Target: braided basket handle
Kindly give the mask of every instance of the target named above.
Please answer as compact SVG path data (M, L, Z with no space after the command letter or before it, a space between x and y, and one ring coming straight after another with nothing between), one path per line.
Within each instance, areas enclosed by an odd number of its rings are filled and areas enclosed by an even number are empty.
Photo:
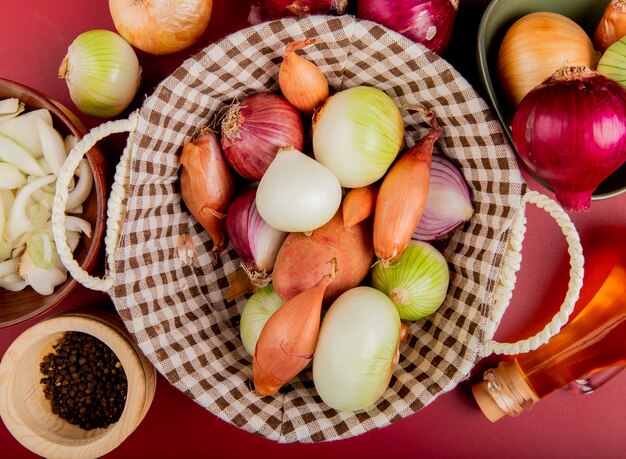
M80 140L70 151L58 176L52 212L52 228L55 244L61 260L76 281L93 290L108 291L113 286L114 254L118 243L125 206L126 189L129 179L130 160L132 145L132 137L127 143L116 169L114 180L107 205L107 216L105 240L105 250L107 258L106 274L103 278L93 277L83 270L74 258L67 242L65 229L66 211L66 205L68 197L68 187L75 170L86 153L100 140L112 134L127 132L131 133L131 137L136 131L139 117L135 111L128 119L107 122L93 129Z
M493 353L510 355L522 353L533 350L546 343L566 324L578 299L583 280L583 268L584 260L579 236L569 217L557 203L546 196L533 191L528 191L523 198L523 206L528 203L533 203L550 214L556 221L566 238L570 260L570 279L568 285L568 291L559 312L553 318L540 332L529 338L513 343L500 343L494 340L487 340L484 345L483 353L485 356ZM521 261L521 249L526 229L526 219L523 207L516 216L512 224L510 238L502 269L500 283L496 291L493 312L494 317L501 317L509 303L512 295Z

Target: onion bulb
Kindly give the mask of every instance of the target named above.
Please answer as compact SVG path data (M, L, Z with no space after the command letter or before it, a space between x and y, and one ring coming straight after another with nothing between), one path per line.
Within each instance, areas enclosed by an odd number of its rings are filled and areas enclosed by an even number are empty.
M470 219L474 212L472 202L467 183L458 169L447 159L439 155L433 155L432 160L428 195L423 213L413 234L413 239L428 241L442 237L464 222Z
M145 52L157 55L173 53L186 48L195 43L203 34L207 27L211 17L213 0L109 0L109 9L117 31L132 45Z
M237 173L246 179L256 181L260 180L280 148L290 146L298 150L302 150L304 142L304 133L302 121L298 112L284 97L270 93L253 94L233 103L228 109L221 121L221 140L224 153L228 162Z
M333 172L343 187L356 188L369 185L382 177L396 157L403 145L404 137L404 125L401 113L393 100L384 92L373 87L359 86L340 91L328 98L324 104L315 114L313 124L313 147L315 158Z
M600 183L623 164L626 159L626 89L616 82L585 67L564 67L528 94L514 113L512 125L512 137L517 151L531 169L552 186L558 200L567 210L580 211L590 210L591 194Z
M626 0L612 0L607 6L595 30L593 37L593 42L597 49L603 52L614 43L626 35Z
M247 300L242 311L240 321L240 333L243 345L250 356L254 356L254 354L257 342L263 328L270 317L284 302L281 298L275 291L271 283L256 292Z
M325 101L329 94L329 88L327 78L317 66L303 57L299 56L296 51L316 42L312 37L311 39L289 43L286 48L283 59L279 69L279 85L282 92L286 99L295 107L302 112L307 113L312 113L319 105Z
M572 20L560 14L548 12L535 12L524 16L513 24L506 33L500 47L497 59L497 72L500 84L506 96L513 105L517 106L526 94L563 66L586 66L595 69L599 56L586 32Z
M624 37L611 45L604 53L598 63L597 70L599 73L610 78L626 87L626 35Z
M59 69L59 77L65 79L70 93L70 97L80 111L86 114L103 118L107 118L115 116L122 112L131 103L139 88L141 70L136 54L130 45L120 36L113 32L105 30L92 30L80 34L69 47Z
M259 182L256 199L256 205L259 213L264 220L275 229L286 232L310 232L324 225L333 217L341 204L342 190L337 178L326 167L302 153L292 148L285 148L280 150Z
M361 286L347 291L335 300L325 315L321 327L313 361L313 378L315 387L322 400L331 407L339 411L355 411L368 408L379 399L388 386L396 364L399 360L398 347L401 334L401 322L395 306L385 294L371 287Z
M419 241L411 241L399 259L389 267L383 267L380 263L375 265L372 271L372 286L389 296L397 308L401 319L406 320L419 320L435 312L441 305L445 299L449 283L449 272L446 260L443 255L428 243Z
M357 0L357 14L359 18L370 20L381 24L425 46L439 55L445 51L452 35L453 27L458 8L459 0L398 0L394 1L382 0Z
M286 17L298 17L315 14L327 14L331 12L342 14L346 9L348 5L348 0L261 0L261 4L268 15L271 19L278 19Z
M285 238L287 237L287 233L277 230L264 221L256 207L256 195L257 187L248 189L237 195L229 207L226 216L226 229L231 243L242 261L242 265L254 286L260 287L269 282L276 258Z

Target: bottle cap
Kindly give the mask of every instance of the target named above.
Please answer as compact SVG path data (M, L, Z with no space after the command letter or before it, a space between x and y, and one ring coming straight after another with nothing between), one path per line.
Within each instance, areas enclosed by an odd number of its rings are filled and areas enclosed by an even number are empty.
M483 381L472 386L472 392L476 401L484 415L492 422L495 422L501 418L506 414L498 405L488 390L488 381Z

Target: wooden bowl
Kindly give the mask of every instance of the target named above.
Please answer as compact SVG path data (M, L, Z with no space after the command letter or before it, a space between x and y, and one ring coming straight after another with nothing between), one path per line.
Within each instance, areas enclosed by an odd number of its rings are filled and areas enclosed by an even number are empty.
M510 143L514 147L510 126L515 109L507 100L498 84L496 68L497 62L497 56L501 42L506 32L515 21L530 13L539 11L559 13L571 19L582 27L591 37L606 7L610 0L492 0L483 15L479 26L477 47L479 74L486 91L489 100L503 126ZM591 197L595 201L613 197L626 192L626 163L600 184ZM527 167L528 171L549 189L547 182ZM524 161L520 163L526 165Z
M87 155L94 179L92 190L84 205L84 214L77 215L91 223L92 229L91 239L83 235L79 244L74 253L76 259L83 269L90 270L95 266L103 240L106 220L105 216L107 195L106 172L106 164L103 153L97 148L93 148ZM57 305L79 284L68 274L68 279L62 284L56 287L53 293L47 296L40 295L30 287L18 292L12 292L0 287L0 328L16 324L44 313ZM86 129L80 122L69 110L38 92L20 84L0 78L0 99L16 97L25 103L27 111L42 108L48 109L52 116L54 126L63 136L73 134L79 139L86 133Z
M144 418L152 402L156 387L156 371L127 333L117 316L95 311L63 314L41 321L24 332L11 344L0 364L0 415L10 433L25 447L37 454L49 458L73 458L96 457L106 454L118 446L131 434ZM126 404L119 420L105 428L85 430L64 420L51 412L51 403L44 396L39 365L45 355L53 351L53 345L68 331L76 331L90 334L105 343L116 355L125 371L128 387Z

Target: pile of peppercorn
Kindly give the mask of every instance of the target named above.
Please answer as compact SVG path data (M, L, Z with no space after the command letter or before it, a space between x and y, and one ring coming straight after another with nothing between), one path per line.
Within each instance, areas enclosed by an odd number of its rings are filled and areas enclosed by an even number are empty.
M67 332L54 346L55 352L46 355L40 365L41 372L45 377L40 380L44 387L44 395L51 403L53 413L85 430L104 428L117 421L123 412L127 395L127 378L120 362L114 352L104 343L91 335L79 332Z

